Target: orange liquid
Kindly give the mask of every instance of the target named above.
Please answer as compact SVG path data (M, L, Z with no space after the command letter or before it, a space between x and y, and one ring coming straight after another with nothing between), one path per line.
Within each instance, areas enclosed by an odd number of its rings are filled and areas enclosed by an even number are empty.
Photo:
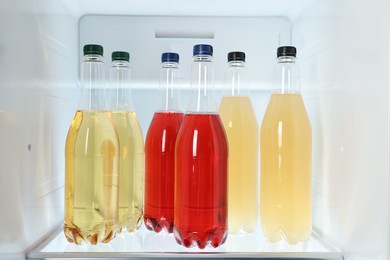
M310 239L312 228L311 185L311 165L312 147L311 126L300 94L273 94L271 98L262 123L260 149L261 157L260 168L260 212L261 222L264 234L269 241L274 242L284 238L290 245Z
M143 210L143 201L144 163L144 146L142 134L135 111L111 111L111 115L117 131L120 145L119 168L119 198L118 221L119 232L125 230L129 232L133 232L139 228L142 222Z
M258 217L258 197L257 193L258 185L258 160L259 146L258 125L251 101L248 96L225 96L222 100L219 111L227 136L229 148L228 171L228 216L229 234L235 234L238 232L253 232L256 228Z
M119 145L117 133L109 113L104 111L92 111L81 110L77 111L69 130L66 142L66 163L65 167L66 171L65 184L65 215L64 232L68 241L77 244L88 243L95 244L99 242L108 242L114 238L117 232L118 212L118 197Z

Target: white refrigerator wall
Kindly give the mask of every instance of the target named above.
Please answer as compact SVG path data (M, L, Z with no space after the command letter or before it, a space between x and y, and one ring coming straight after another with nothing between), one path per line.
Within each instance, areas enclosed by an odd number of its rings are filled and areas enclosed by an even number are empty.
M292 25L293 42L301 49L300 60L303 83L303 93L313 128L313 185L314 227L324 236L340 247L347 259L389 259L389 196L389 28L389 1L375 1L375 5L369 1L330 1L321 5L312 3Z
M119 48L131 51L134 83L134 106L145 136L154 108L145 101L157 102L156 89L158 84L159 56L163 51L178 51L181 55L182 77L186 79L191 59L191 46L195 43L210 43L214 44L217 79L221 79L226 63L226 53L236 48L247 52L248 58L247 66L251 81L251 95L260 124L269 98L276 46L280 44L293 44L297 46L302 78L303 94L313 129L313 187L314 229L326 240L338 247L348 259L389 259L390 230L389 219L390 198L389 157L389 60L390 4L385 0L335 1L298 0L258 1L243 0L238 7L236 1L170 1L166 4L156 0L140 1L117 1L115 7L111 1L85 0L52 1L46 0L3 0L0 4L0 222L0 258L21 257L63 222L64 148L67 131L77 105L79 95L78 76L82 45L91 41L102 44L105 48L105 60L108 68L110 52ZM229 29L240 33L241 40L229 34Z
M0 257L7 259L22 257L43 238L61 224L63 217L64 156L64 142L74 111L71 111L78 99L78 91L75 87L78 75L78 43L77 21L64 11L62 6L54 1L47 1L43 4L37 1L6 1L0 2L0 159Z

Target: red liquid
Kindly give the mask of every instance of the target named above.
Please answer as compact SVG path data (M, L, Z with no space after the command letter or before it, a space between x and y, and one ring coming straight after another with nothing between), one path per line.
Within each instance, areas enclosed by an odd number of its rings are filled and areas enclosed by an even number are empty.
M184 119L177 138L175 154L176 163L175 188L175 208L174 235L177 242L186 247L190 247L197 244L199 248L203 248L210 243L213 247L217 247L225 242L227 235L227 181L228 149L225 132L220 118L218 114L187 114Z
M173 112L156 112L149 128L146 139L145 148L145 198L144 221L146 227L151 231L160 232L162 228L171 234L173 229L174 211L174 152L176 139L179 129L184 117L183 113Z

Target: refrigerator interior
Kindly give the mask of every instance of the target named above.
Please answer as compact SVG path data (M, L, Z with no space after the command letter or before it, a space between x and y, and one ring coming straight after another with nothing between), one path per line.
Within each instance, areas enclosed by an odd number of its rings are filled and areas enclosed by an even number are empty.
M138 234L125 235L108 245L84 249L69 246L59 231L63 218L64 176L64 148L67 132L77 106L80 91L78 79L83 44L99 43L105 47L105 63L108 70L110 59L110 53L115 50L128 50L131 55L133 102L145 137L158 98L157 94L161 52L176 51L181 55L182 91L184 109L187 98L188 78L193 44L210 42L214 47L217 95L220 97L223 73L226 66L226 56L229 51L241 50L246 52L251 96L260 126L272 88L272 71L278 46L293 44L298 48L298 63L301 70L302 93L313 129L313 226L316 235L307 243L291 247L281 243L271 246L257 237L229 237L226 246L218 250L206 249L211 252L267 252L256 257L273 257L284 251L283 257L296 257L299 252L309 252L304 257L326 257L337 260L342 254L345 259L390 259L390 231L389 218L390 199L389 156L389 17L390 3L384 0L371 1L263 0L164 1L44 0L6 0L0 2L0 218L0 258L23 258L29 253L31 258L62 257L64 251L90 250L99 252L112 251L137 252L132 256L147 256L146 252L201 252L193 249L186 250L174 244L173 238L162 235L150 236L144 229ZM174 254L165 254L167 258L178 256ZM67 256L80 256L76 253Z

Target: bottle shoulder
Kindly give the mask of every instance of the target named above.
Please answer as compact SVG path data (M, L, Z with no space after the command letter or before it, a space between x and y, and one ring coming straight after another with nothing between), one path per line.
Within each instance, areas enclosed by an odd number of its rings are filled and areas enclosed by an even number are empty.
M68 132L66 143L67 152L76 153L81 156L101 155L108 146L118 150L119 144L117 133L111 117L109 111L99 110L96 111L92 110L78 110L76 113Z
M297 93L283 94L276 94L272 94L265 113L262 124L262 128L266 126L275 126L279 127L283 124L286 126L307 127L311 128L309 118L301 95Z

